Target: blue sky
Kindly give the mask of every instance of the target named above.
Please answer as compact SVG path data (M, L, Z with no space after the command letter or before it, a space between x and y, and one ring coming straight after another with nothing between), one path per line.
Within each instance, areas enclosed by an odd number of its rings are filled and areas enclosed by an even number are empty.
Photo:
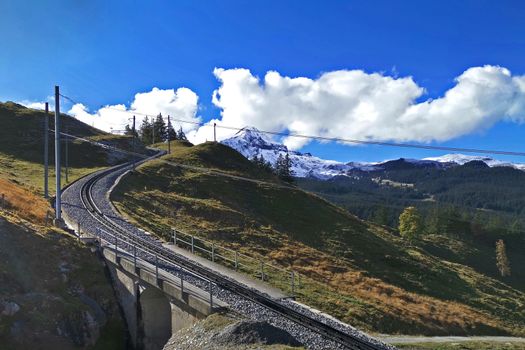
M213 71L217 67L227 69L244 68L262 79L268 71L277 71L281 76L319 78L323 73L340 70L363 70L368 73L381 72L387 76L410 77L426 91L417 101L440 97L455 85L454 79L471 67L490 65L506 67L515 76L525 76L525 3L521 1L206 1L101 1L97 0L57 1L0 1L2 47L0 54L0 100L42 101L52 94L54 85L59 84L65 94L82 103L93 112L103 105L130 104L136 93L149 91L154 87L165 89L189 88L199 96L199 114L204 121L220 117L221 109L211 102L212 92L221 86ZM517 122L500 121L488 130L475 130L464 135L433 144L479 148L491 148L523 151L522 141L525 127ZM300 149L330 159L372 161L398 157L422 157L439 155L444 153L381 147L351 147L334 144L311 143Z

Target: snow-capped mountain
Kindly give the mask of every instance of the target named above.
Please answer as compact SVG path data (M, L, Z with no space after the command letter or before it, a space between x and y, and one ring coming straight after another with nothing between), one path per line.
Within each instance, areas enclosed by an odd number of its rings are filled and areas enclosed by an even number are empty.
M366 171L379 169L374 164L360 163L346 163L330 160L326 160L313 156L309 153L304 153L293 151L289 151L285 145L273 141L255 128L244 128L232 137L220 142L236 150L249 159L262 155L264 159L274 165L279 155L285 156L288 153L292 163L292 169L296 177L313 177L321 179L326 179L341 175L345 175L351 170L358 169Z
M399 169L403 167L425 167L446 168L465 164L471 161L481 161L491 167L500 166L512 167L525 171L525 164L511 163L480 156L473 156L458 154L449 154L439 157L431 157L420 160L403 158L376 163L365 163L351 162L345 163L332 160L325 160L314 156L309 153L303 153L295 151L289 151L285 145L275 142L255 128L244 128L231 137L220 142L236 150L249 159L262 155L264 159L274 165L279 155L284 156L288 153L292 163L292 169L296 177L314 177L320 179L328 179L338 176L346 176L357 171L364 171L368 172Z
M472 161L482 161L490 167L512 167L521 170L525 170L525 164L521 163L512 163L494 159L489 157L483 156L478 156L458 154L448 154L443 156L437 157L432 157L424 158L424 160L435 161L443 163L454 163L460 165L462 165Z

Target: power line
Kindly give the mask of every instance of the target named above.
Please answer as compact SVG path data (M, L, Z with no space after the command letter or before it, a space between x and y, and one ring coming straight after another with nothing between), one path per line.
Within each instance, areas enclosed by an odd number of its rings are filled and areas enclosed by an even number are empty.
M259 132L265 134L275 136L300 138L312 140L345 143L382 146L403 148L407 148L431 150L437 150L451 152L456 152L499 155L503 155L525 157L525 152L500 150L457 147L438 146L417 144L364 140L335 137L328 137L313 135L309 135L294 133L288 133L275 131L261 130L258 129ZM195 125L201 127L209 127L213 129L214 125L201 122L192 121L183 119L171 118L171 120L176 122ZM150 116L154 115L135 111L123 110L107 106L103 108L133 115ZM238 127L223 125L215 125L215 127L239 132L247 128L248 127ZM71 98L61 95L62 96L72 102L75 103Z
M275 136L292 137L301 138L314 140L346 143L361 144L374 145L394 147L409 148L432 150L440 150L454 152L477 153L517 156L525 156L525 152L520 152L500 150L480 149L457 147L438 146L414 144L376 141L351 139L334 137L327 137L294 133L288 133L273 131L261 130L257 129L261 133ZM209 124L181 119L172 118L174 121L212 128L214 125ZM218 128L231 130L239 132L247 128L248 127L241 127L243 128L223 125L215 125ZM105 107L108 109L112 109L117 111L130 113L139 115L148 116L147 114L136 112L124 111L110 107Z
M179 163L160 158L157 158L153 160L159 162L172 166L180 168L199 172L204 175L217 176L253 183L258 185L304 192L314 196L322 200L325 200L347 211L352 215L357 215L344 207L344 203L337 203L336 199L340 199L341 197L333 194L301 188L301 187L255 179L243 176L230 174L220 170L207 167L204 167ZM140 158L145 159L149 158L149 156L141 153L129 151L113 146L64 132L60 132L60 135L72 138L84 142L86 142L105 149ZM374 201L364 197L359 199L374 205L379 205L390 208L399 209L398 207L381 202L380 198ZM415 202L418 200L407 198L403 199L408 202ZM332 197L335 201L327 200ZM50 129L49 131L54 133L54 130Z
M276 183L229 174L216 169L209 168L189 165L166 160L160 158L156 158L155 161L161 162L176 167L201 172L202 174L214 176L224 177L232 179L244 181L256 184L275 188L299 191L315 196L321 200L325 200L325 193L314 191L310 191L289 185ZM67 133L60 132L60 135L72 138L80 141L85 142L110 150L137 157L145 159L150 157L141 153L124 150L117 147ZM133 168L135 165L135 160L133 160ZM54 130L50 130L49 131L54 132Z
M220 170L203 167L184 164L157 158L155 160L169 165L194 171L198 171L207 175L211 175L225 177L237 180L240 180L267 186L297 190L299 189L293 186L265 181L227 173ZM128 155L145 159L150 157L140 153L125 150L109 145L92 140L67 133L61 132L60 134L77 140L85 142L110 150L122 153Z
M60 93L59 96L69 101L74 104L81 104L75 101L71 98L67 96Z

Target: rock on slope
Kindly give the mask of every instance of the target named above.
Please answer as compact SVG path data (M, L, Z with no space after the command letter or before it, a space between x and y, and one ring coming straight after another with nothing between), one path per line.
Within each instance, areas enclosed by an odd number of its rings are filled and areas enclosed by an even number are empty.
M302 349L301 344L288 333L265 322L257 322L240 319L238 315L230 314L226 315L214 314L192 326L175 333L165 346L163 350L253 350L257 349L268 350Z

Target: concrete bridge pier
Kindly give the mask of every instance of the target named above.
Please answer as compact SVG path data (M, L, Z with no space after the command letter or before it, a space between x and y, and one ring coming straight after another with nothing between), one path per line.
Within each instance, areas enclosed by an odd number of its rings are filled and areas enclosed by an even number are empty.
M186 282L181 291L180 285L173 281L168 274L163 272L158 279L155 272L145 262L135 266L132 259L119 256L116 260L114 251L102 247L102 253L111 276L127 325L133 347L138 350L161 350L174 332L190 326L214 312L224 309L227 305L214 299L212 306L209 302L209 294Z
M178 331L172 327L172 309L170 302L162 291L153 287L147 287L139 294L138 317L138 328L140 332L141 338L139 343L142 343L140 347L146 350L153 349L162 349L171 336L173 332ZM183 326L188 326L195 322L195 318L190 320ZM177 319L179 316L174 311L173 318Z

